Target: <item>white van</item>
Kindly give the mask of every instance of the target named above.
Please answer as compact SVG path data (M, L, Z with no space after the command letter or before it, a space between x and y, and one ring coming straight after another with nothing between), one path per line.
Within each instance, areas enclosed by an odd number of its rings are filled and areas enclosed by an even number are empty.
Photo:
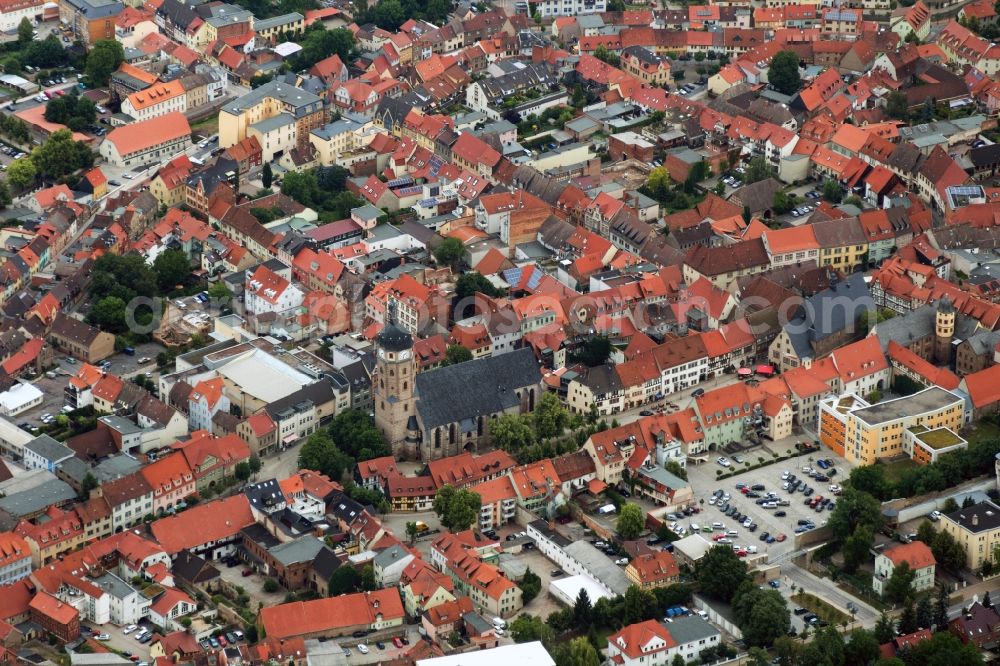
M507 624L505 620L499 617L492 618L492 622L495 628L502 629L506 628Z
M715 530L724 530L725 528L724 524L720 522L713 522L711 527Z

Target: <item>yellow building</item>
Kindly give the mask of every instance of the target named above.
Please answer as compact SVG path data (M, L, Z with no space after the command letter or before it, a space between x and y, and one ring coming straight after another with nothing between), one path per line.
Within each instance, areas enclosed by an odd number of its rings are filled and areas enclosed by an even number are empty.
M825 400L820 403L820 441L855 463L872 464L881 459L893 458L905 455L920 463L930 462L942 453L964 448L966 441L954 434L964 423L965 402L962 398L940 387L933 386L912 395L871 405L859 397L851 394Z
M1000 562L996 548L1000 543L1000 507L991 502L986 501L953 512L942 517L940 526L943 531L949 534L964 547L967 559L966 566L972 570L979 570L985 561Z
M266 19L254 20L254 29L258 39L269 44L275 44L285 35L291 36L303 34L305 27L305 17L297 12L286 14Z
M819 266L824 267L829 266L849 273L857 266L867 263L867 257L869 248L866 235L858 218L846 218L833 220L812 225L815 236L820 247L819 254Z
M228 148L238 143L247 137L249 128L255 124L287 113L294 120L295 144L301 147L308 143L309 133L324 123L325 112L322 99L314 94L281 81L272 81L261 86L240 98L223 106L219 113L219 148Z

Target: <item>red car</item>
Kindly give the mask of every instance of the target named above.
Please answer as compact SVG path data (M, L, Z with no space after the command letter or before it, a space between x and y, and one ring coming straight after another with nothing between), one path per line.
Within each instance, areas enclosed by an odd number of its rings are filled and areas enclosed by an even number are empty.
M242 576L244 577L248 577L252 574L252 570L248 568L242 570Z
M392 641L395 647L400 648L403 646L403 643L399 636L392 638Z
M220 634L216 637L218 642L221 647L226 647L227 645L227 640L223 634Z
M776 536L776 541L778 542L782 542L786 540L787 539L786 535L782 533Z
M740 550L736 551L737 556L741 558L746 557L748 553L748 551L744 550Z

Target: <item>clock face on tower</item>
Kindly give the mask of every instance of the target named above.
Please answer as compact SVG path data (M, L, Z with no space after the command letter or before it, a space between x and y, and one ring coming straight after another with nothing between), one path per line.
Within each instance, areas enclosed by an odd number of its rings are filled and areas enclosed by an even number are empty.
M407 360L409 359L411 354L410 350L401 350L398 355L400 360Z

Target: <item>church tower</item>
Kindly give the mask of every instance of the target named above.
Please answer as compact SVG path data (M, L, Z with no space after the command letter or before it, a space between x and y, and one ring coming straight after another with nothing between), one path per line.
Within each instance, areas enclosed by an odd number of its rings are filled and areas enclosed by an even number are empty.
M955 331L956 312L953 303L946 295L938 301L935 319L934 361L937 365L948 366L951 362L951 350L952 342Z
M415 415L414 383L417 365L413 349L413 340L410 334L390 320L376 338L377 357L373 382L373 394L375 410L375 423L391 446L394 456L413 458L416 452L406 450L408 420Z

